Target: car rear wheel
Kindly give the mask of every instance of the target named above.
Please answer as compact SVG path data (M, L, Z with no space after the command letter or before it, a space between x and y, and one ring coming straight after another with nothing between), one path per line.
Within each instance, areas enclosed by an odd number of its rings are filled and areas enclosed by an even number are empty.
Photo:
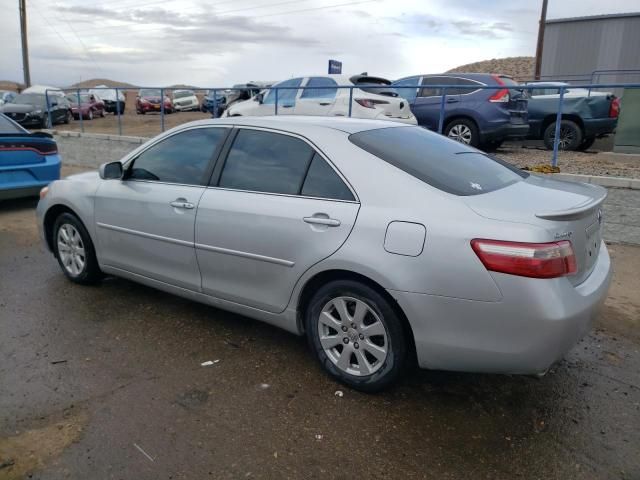
M70 113L72 112L68 111L65 114L64 120L64 124L69 124L71 119L72 114Z
M405 333L400 319L388 301L374 289L362 283L349 280L338 280L326 284L312 296L305 313L305 324L308 341L314 355L325 369L332 377L354 389L367 392L374 392L385 388L395 382L403 370L406 361L407 353Z
M560 127L560 136L558 146L559 150L565 150L574 151L580 146L583 140L583 135L580 126L571 120L562 120ZM548 150L553 150L554 145L556 122L552 122L545 130L543 138L545 146Z
M461 143L475 147L479 146L479 138L478 129L474 122L468 119L454 119L445 126L444 134L450 139L455 140Z
M101 111L100 109L100 117L103 117L101 118L105 117L105 112L103 108Z
M94 246L88 233L81 221L74 215L70 213L63 213L55 220L53 232L53 245L54 253L63 272L71 281L81 284L93 284L100 280L103 274L100 269L96 258Z

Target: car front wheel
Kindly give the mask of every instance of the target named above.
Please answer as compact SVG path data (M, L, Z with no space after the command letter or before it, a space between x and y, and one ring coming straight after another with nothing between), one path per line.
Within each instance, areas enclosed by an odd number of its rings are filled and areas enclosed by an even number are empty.
M458 142L475 147L479 146L479 136L477 127L473 121L466 119L455 119L446 125L444 133L447 137Z
M97 261L93 244L87 230L79 219L71 213L63 213L56 219L53 231L53 245L54 253L64 274L72 281L81 284L93 284L100 280L102 274Z
M315 356L324 368L332 377L354 389L366 392L375 392L383 389L395 382L403 370L407 355L405 332L400 319L388 301L374 289L362 283L349 280L332 281L321 288L312 296L305 313L305 326L309 344Z

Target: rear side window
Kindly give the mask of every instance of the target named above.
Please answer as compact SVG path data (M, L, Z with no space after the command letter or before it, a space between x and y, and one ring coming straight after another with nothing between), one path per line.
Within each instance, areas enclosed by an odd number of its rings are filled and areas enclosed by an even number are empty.
M392 127L382 129L370 130L350 135L349 139L352 143L420 180L445 192L461 196L470 196L490 192L507 186L527 177L527 173L466 146L420 127Z
M333 79L324 77L311 77L309 80L300 98L317 99L334 99L337 92L337 84Z
M301 140L291 136L256 130L240 130L230 150L220 177L219 186L225 188L271 193L296 195L300 193L304 179L312 158L315 152L308 144Z
M325 160L317 154L315 154L303 185L301 194L305 196L351 201L355 200L349 188Z
M139 155L133 162L128 173L128 179L147 180L190 185L205 185L204 177L214 153L225 137L228 129L224 128L197 128L175 134L157 143Z

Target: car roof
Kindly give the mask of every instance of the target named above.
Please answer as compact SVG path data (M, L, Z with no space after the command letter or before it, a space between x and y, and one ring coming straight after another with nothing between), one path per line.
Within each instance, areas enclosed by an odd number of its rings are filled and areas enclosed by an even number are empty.
M560 86L570 86L570 84L565 82L554 82L548 81L550 82L542 81L538 81L536 82L527 82L526 85L541 86L539 87L549 86L553 87Z
M459 78L463 78L472 80L485 81L494 81L494 77L507 78L512 78L509 76L504 74L496 73L475 73L454 72L450 73L442 73L420 74L412 75L408 76L395 80L395 82L406 79L416 77L442 77Z
M318 116L306 116L284 115L282 116L240 117L228 117L203 120L181 125L183 127L186 125L223 125L246 126L270 128L286 130L293 133L302 133L310 127L337 130L350 134L368 130L397 127L407 127L411 125L392 121L350 118L342 117L342 118Z

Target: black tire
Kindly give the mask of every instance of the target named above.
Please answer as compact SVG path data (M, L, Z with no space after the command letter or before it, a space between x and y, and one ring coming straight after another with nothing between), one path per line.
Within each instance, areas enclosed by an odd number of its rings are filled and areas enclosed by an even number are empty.
M86 229L80 220L74 215L70 213L64 213L57 217L54 225L52 243L55 256L65 276L75 283L87 285L94 284L100 280L103 276L96 258L95 251L92 241ZM59 230L68 224L76 230L80 237L82 249L84 247L84 264L82 269L75 273L70 272L64 262L59 251L58 238Z
M570 120L562 120L560 127L560 135L559 150L576 151L583 141L583 135L582 130L578 124ZM553 150L555 134L556 122L552 122L545 130L543 135L543 139L545 146L548 150Z
M593 136L589 136L591 137L585 137L580 145L579 144L578 150L583 151L587 150L592 147L597 137Z
M503 143L503 140L493 140L495 141L490 141L483 143L480 147L480 149L486 152L496 152L500 147Z
M48 127L48 117L45 115L42 120L40 126L41 129L47 129Z
M451 120L444 129L444 135L452 139L474 147L478 147L480 142L478 128L473 120L462 118Z
M64 124L69 124L72 115L70 111L67 111L64 118Z
M349 280L337 280L329 283L318 289L311 299L304 313L305 328L308 342L314 355L329 375L338 381L356 390L371 393L385 389L395 382L403 371L407 358L407 340L401 320L389 302L376 290L360 282ZM339 367L329 356L320 342L321 328L319 320L322 311L329 302L340 297L347 297L355 301L347 308L354 308L356 300L363 302L377 317L384 327L387 342L382 342L387 349L386 357L379 364L366 348L360 349L360 357L368 353L375 364L373 373L360 375L348 373ZM353 359L360 364L355 350L360 348L358 341L371 344L371 340L363 339L362 330L358 326L345 331L333 330L342 342L329 351L334 355L341 355L350 341L349 365L354 366ZM373 323L378 322L372 314L368 312L366 317ZM381 336L372 337L377 341L381 341Z
M101 111L100 109L100 114L99 116L103 118L105 117L105 111L103 108Z

